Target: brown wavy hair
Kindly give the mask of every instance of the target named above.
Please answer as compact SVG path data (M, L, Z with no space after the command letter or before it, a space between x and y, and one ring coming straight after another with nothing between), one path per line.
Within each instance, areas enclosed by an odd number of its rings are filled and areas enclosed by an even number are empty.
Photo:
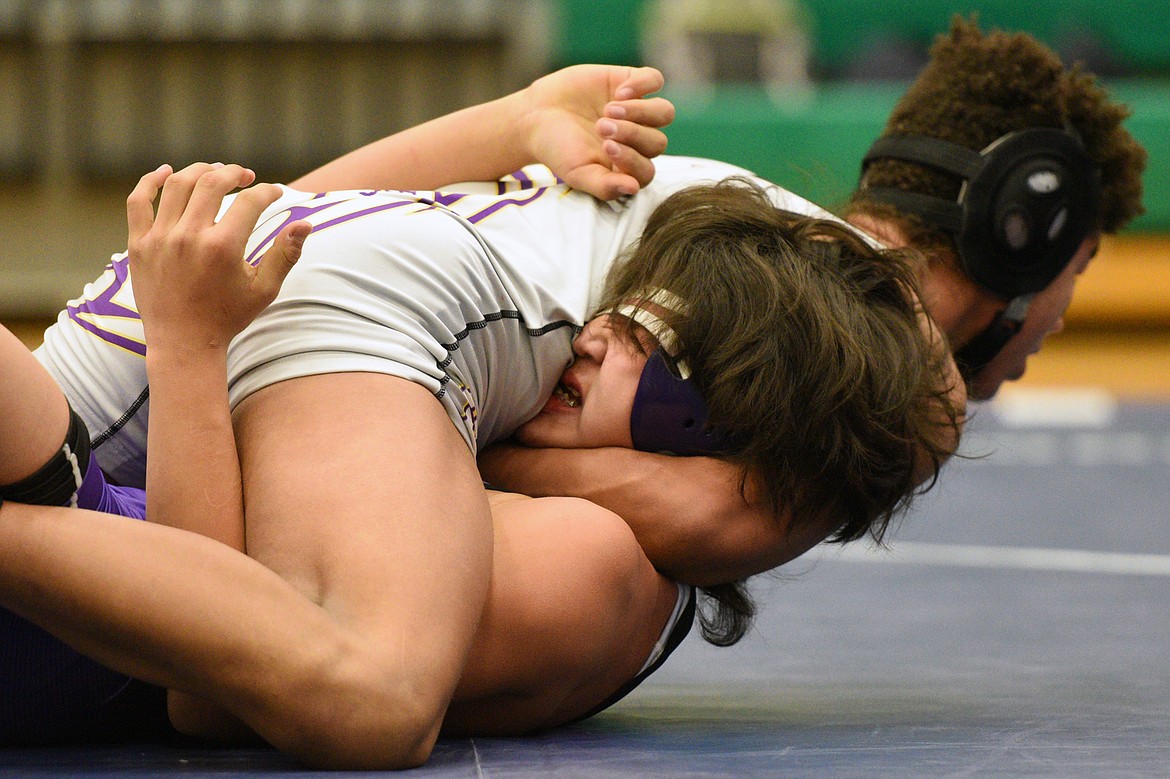
M749 475L775 516L835 527L831 540L842 542L868 535L880 540L893 516L908 506L926 468L934 475L957 441L960 412L946 395L952 388L945 347L931 341L915 294L921 259L915 252L878 250L843 223L778 210L760 188L743 178L677 192L656 208L635 248L609 272L600 311L639 301L646 290L665 289L685 302L685 311L656 311L676 333L697 386L709 406L710 423L736 443L724 458L743 466L742 491ZM730 644L743 635L752 613L735 584L709 590L720 606L704 620L704 636L713 643Z
M1079 136L1089 156L1100 166L1102 190L1097 226L1105 233L1114 233L1142 212L1142 179L1147 153L1122 125L1131 113L1126 106L1111 101L1094 76L1077 66L1066 69L1058 56L1030 35L997 31L982 33L975 18L954 17L948 35L939 36L931 50L930 61L892 111L882 134L925 134L979 151L1009 132L1035 128L1072 128ZM866 187L896 188L951 199L958 198L961 178L910 162L882 158L868 165L864 183ZM851 214L864 213L896 222L912 246L928 252L940 248L954 251L953 237L919 219L869 199L864 188L854 192L847 210Z

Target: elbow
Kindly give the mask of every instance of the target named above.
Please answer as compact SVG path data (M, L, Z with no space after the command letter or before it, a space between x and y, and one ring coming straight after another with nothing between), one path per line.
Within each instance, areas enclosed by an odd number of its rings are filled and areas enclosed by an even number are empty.
M446 696L413 679L399 678L361 648L352 647L336 653L329 661L316 664L313 670L275 693L265 704L256 729L273 746L313 768L336 770L396 770L420 767L430 758L448 703Z
M420 767L426 763L433 749L436 737L423 734L427 729L405 721L398 711L395 727L384 729L346 721L346 713L339 713L335 718L302 720L291 724L280 739L274 739L273 746L295 758L309 768L324 770L402 770Z

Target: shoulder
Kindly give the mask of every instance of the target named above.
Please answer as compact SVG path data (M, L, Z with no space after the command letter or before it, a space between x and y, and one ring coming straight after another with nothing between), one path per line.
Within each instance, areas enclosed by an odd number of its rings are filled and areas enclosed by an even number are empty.
M526 543L559 548L574 546L579 555L575 558L596 575L598 561L589 559L595 553L602 562L634 566L644 556L630 527L619 515L589 500L571 497L549 497L533 498L517 494L492 492L489 496L494 517L498 524L497 532L505 537L515 534L524 536ZM614 552L623 553L619 558Z
M505 596L508 585L524 581L528 592L542 591L544 598L517 598L519 606L517 617L532 620L532 627L545 624L552 634L603 637L628 630L654 613L659 596L673 587L651 564L628 524L619 515L587 500L567 497L545 497L493 503L496 558L512 575L499 581L500 587L493 595Z
M647 189L657 188L676 189L695 184L706 183L714 183L732 177L745 177L762 183L766 183L750 170L728 163L706 158L683 156L663 155L654 159L655 176Z
M689 186L722 181L731 178L740 178L748 180L764 191L778 208L819 218L836 219L829 211L798 194L762 177L747 169L736 165L706 158L664 155L655 159L656 176L647 189L659 189L667 194Z
M627 525L619 516L588 501L572 498L536 498L491 494L495 535L492 585L479 632L448 715L447 732L520 733L565 722L585 714L635 677L650 655L677 600L678 586L658 574L642 552Z

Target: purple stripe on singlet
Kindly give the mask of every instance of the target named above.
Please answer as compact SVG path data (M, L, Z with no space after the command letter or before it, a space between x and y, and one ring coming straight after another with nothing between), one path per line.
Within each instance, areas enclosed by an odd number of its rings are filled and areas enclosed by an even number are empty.
M483 220L504 208L511 206L522 206L533 202L541 197L549 188L543 187L536 190L527 198L511 198L504 200L499 200L489 207L467 217L468 222L475 224Z
M265 237L245 259L250 264L255 265L259 255L275 238L286 226L294 222L308 217L320 211L336 205L338 201L331 200L321 205L315 206L294 206L289 208L285 220ZM315 199L323 196L317 195Z
M457 193L450 193L436 192L433 202L441 206L449 206L454 204L467 197L467 194ZM422 202L426 202L424 199Z
M446 195L432 200L421 196L407 199L397 200L346 214L333 219L316 224L313 229L316 232L376 213L411 205L431 206L437 202L444 206L461 198L465 195ZM258 262L258 257L275 239L282 229L291 223L353 199L334 200L320 206L293 206L288 209L286 218L262 240L245 260L251 264ZM360 195L375 195L377 191L361 192Z
M526 175L522 169L513 173L512 176L519 182L521 191L533 188L534 182Z
M406 200L383 204L351 213L342 216L316 225L313 230L321 230L373 214L409 205L433 205L432 201L422 198L414 200Z
M113 298L121 291L127 280L129 273L129 257L124 257L111 263L115 280L99 295L92 299L80 301L77 305L67 305L68 316L82 329L114 345L140 355L145 355L145 345L141 342L110 331L91 321L88 316L137 320L139 316L137 311L114 302Z

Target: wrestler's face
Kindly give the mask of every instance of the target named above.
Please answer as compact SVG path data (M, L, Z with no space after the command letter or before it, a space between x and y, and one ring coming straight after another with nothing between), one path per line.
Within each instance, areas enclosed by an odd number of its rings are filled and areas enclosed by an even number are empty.
M515 436L522 444L538 447L575 448L618 447L633 448L630 421L634 398L648 354L655 346L655 340L645 328L635 325L638 342L631 342L625 335L624 325L618 329L613 328L610 315L601 315L588 322L572 344L576 359L563 375L557 388L539 413L516 431Z
M1043 340L1049 335L1063 329L1063 316L1071 302L1077 280L1095 254L1100 236L1094 235L1086 239L1066 267L1046 288L1037 293L1032 300L1021 328L983 370L978 373L971 382L970 395L976 399L986 399L995 395L1005 381L1017 380L1025 374L1027 358L1040 350Z

